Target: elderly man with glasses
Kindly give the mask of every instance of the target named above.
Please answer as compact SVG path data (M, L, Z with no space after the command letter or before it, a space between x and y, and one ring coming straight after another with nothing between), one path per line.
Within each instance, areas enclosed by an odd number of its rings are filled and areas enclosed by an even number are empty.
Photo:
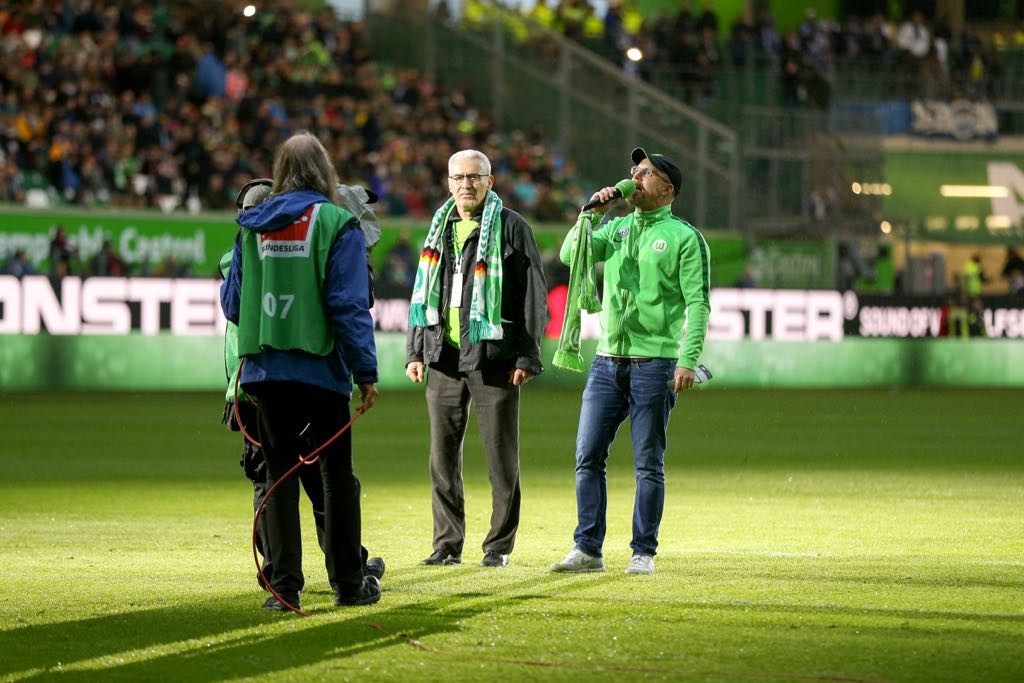
M543 371L540 346L547 321L546 288L541 257L531 228L521 215L505 207L493 188L490 160L478 150L462 150L449 158L447 183L451 196L435 213L422 250L412 292L405 374L414 382L425 382L430 428L429 466L432 484L433 552L420 565L460 565L465 536L465 505L462 472L463 442L472 402L483 441L492 489L491 527L483 542L483 567L505 567L514 545L520 515L519 436L519 403L521 386Z
M634 210L624 217L613 219L593 231L587 261L604 262L604 284L601 311L602 333L584 390L576 443L576 489L578 522L574 535L574 547L563 560L550 566L554 572L583 572L604 571L602 552L606 528L607 491L606 463L617 428L629 417L636 485L632 531L632 556L625 573L652 575L665 496L664 467L668 420L678 392L692 387L708 326L710 265L708 245L696 228L672 214L672 204L680 190L682 174L678 164L663 154L650 154L638 147L632 151L634 192L626 201ZM591 202L599 214L604 214L623 190L607 186L593 195ZM563 244L560 257L568 265L578 230L574 227Z

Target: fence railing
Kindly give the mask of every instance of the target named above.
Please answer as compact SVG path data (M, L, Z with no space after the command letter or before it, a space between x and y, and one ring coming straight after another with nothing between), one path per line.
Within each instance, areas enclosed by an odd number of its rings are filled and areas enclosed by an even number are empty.
M705 115L560 36L535 28L525 33L512 30L498 11L471 28L451 26L428 15L404 9L400 15L372 11L367 17L367 34L377 58L418 68L442 82L470 85L474 102L489 109L498 131L527 130L540 125L564 158L575 165L589 192L624 177L630 165L629 151L637 145L674 157L683 169L683 184L674 208L677 214L702 227L743 229L742 178L738 140L735 131Z
M885 188L884 157L880 133L865 122L858 128L845 121L843 130L825 112L771 107L745 107L741 128L747 229L750 233L796 234L825 236L877 234Z

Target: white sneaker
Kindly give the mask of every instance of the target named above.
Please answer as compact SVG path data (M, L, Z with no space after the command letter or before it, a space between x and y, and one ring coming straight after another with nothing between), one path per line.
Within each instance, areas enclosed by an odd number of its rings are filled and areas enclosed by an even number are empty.
M603 559L599 557L594 557L589 555L578 548L571 550L562 562L552 564L550 568L551 572L570 573L595 572L604 572L605 570Z
M648 575L653 574L655 570L654 563L654 556L646 554L634 554L631 559L629 564L625 571L626 574L633 574Z

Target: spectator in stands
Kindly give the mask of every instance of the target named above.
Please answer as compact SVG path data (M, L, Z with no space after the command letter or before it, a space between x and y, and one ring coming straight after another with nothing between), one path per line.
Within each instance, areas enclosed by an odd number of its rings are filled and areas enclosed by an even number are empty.
M621 66L624 52L628 45L628 37L625 30L622 13L622 0L611 0L606 10L603 21L603 44L607 58Z
M171 278L184 278L191 277L192 273L191 263L187 261L180 261L177 255L172 252L170 252L161 264L157 266L155 273L156 277Z
M910 59L921 60L926 56L931 47L931 39L929 30L925 23L924 16L921 11L914 11L909 19L901 24L897 38L897 45Z
M952 328L952 324L950 320L950 316L955 306L956 297L954 293L950 293L946 297L940 307L940 311L939 328L936 336L942 338L951 336ZM895 293L901 293L903 288L897 288Z
M968 317L968 299L961 289L951 295L947 301L944 330L946 336L950 338L965 339L969 336Z
M126 274L123 262L114 249L110 239L105 239L102 244L101 249L94 254L89 262L89 274L93 276L114 277L121 277Z
M763 55L772 56L778 54L781 48L782 42L782 37L776 25L774 17L768 9L762 9L759 15L759 20L756 29L758 37L758 45Z
M697 19L695 25L697 32L702 33L706 30L710 31L711 35L717 37L719 30L719 19L713 8L712 2L708 1L704 3L703 13Z
M395 242L387 254L386 265L382 274L382 284L395 286L405 289L412 288L418 259L411 244L410 232L406 229L402 229Z
M875 14L872 18L866 30L862 44L862 49L864 54L880 58L884 58L888 57L893 39L892 30L882 14Z
M1004 263L1001 273L1003 278L1009 279L1014 271L1024 271L1024 260L1013 246L1007 246Z
M964 265L961 278L961 288L968 298L973 298L981 296L983 284L988 280L983 271L982 262L982 257L980 253L975 253Z
M738 279L735 285L738 288L753 288L757 287L757 282L753 266L747 265L741 275Z
M984 319L984 305L981 297L970 297L967 312L967 332L969 337L987 337L987 331Z
M451 23L453 18L453 14L447 0L438 0L434 10L435 17L445 23Z
M584 25L590 8L586 0L560 0L556 14L564 36L568 39L577 42L582 42Z
M547 181L539 181L537 185L537 193L532 212L538 221L563 222L571 218L572 211L566 208L567 203L564 198L559 198L556 194L551 183Z
M49 246L50 276L54 278L62 278L72 274L72 257L76 250L70 243L65 229L63 225L57 225Z
M1016 270L1011 273L1008 292L1012 296L1020 298L1020 297L1024 297L1024 270Z
M729 53L733 66L740 67L745 64L755 40L755 29L746 14L743 14L736 19L732 26L729 41Z
M17 249L0 272L5 275L11 275L19 279L27 275L35 275L39 273L28 261L25 249Z

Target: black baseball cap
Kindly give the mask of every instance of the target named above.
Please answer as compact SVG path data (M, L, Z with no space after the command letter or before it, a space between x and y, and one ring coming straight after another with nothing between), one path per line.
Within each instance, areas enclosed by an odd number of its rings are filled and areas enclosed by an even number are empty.
M645 159L649 159L652 165L658 170L665 174L673 186L674 194L677 197L681 189L682 179L682 173L680 168L672 158L662 154L649 154L641 147L637 147L632 150L631 157L633 163L638 164Z

